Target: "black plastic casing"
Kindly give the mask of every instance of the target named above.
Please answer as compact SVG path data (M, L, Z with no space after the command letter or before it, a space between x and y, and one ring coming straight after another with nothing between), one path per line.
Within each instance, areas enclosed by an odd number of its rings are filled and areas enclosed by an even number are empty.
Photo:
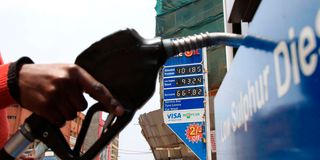
M133 29L126 29L114 33L93 44L79 55L74 62L83 68L95 78L106 86L114 97L128 110L135 110L144 105L153 94L155 90L157 74L160 67L165 63L167 56L160 38L158 38L147 40L143 38Z

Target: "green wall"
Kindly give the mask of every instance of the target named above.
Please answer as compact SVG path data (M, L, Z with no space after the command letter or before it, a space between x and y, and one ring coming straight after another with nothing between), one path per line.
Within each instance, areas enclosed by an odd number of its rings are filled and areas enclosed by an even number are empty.
M178 37L192 35L197 33L212 32L224 32L223 11L223 5L222 0L158 0L155 8L157 12L156 23L156 35L166 38ZM225 47L221 46L222 47L209 48L207 57L208 63L208 68L209 90L217 89L220 85L223 79L226 72L226 68Z

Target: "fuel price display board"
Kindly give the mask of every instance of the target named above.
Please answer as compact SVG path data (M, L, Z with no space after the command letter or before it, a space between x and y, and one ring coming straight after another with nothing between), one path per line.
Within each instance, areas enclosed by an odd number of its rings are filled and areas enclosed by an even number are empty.
M206 159L206 144L203 140L205 137L205 122L204 115L205 103L204 105L205 97L205 77L203 61L203 49L198 49L190 52L193 54L181 54L169 59L164 66L162 71L163 103L162 101L163 109L163 113L164 121L173 132L192 150L199 159Z

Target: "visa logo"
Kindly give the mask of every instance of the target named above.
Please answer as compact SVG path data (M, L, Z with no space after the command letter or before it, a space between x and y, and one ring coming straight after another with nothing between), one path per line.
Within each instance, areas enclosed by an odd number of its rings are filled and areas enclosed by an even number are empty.
M179 119L180 118L181 120L181 113L169 113L171 114L167 114L167 118L170 119Z

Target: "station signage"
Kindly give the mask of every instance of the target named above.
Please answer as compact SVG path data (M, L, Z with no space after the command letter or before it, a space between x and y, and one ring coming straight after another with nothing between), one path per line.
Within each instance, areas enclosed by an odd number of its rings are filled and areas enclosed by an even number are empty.
M251 45L256 47L240 47L232 64L217 94L215 101L215 121L216 131L217 157L224 160L269 159L277 160L288 159L320 159L319 151L320 137L319 139L320 128L319 124L320 102L319 98L320 92L320 6L319 0L302 1L296 0L270 1L262 1L249 28L249 33L245 41L247 46ZM257 40L249 37L262 37L269 41Z
M198 49L186 53L182 53L177 56L170 58L166 63L162 71L162 90L163 100L162 104L163 108L163 115L164 121L168 126L195 154L200 159L206 159L206 144L204 140L205 138L205 119L204 115L205 107L204 103L205 101L205 90L204 75L205 77L203 62L203 49Z

